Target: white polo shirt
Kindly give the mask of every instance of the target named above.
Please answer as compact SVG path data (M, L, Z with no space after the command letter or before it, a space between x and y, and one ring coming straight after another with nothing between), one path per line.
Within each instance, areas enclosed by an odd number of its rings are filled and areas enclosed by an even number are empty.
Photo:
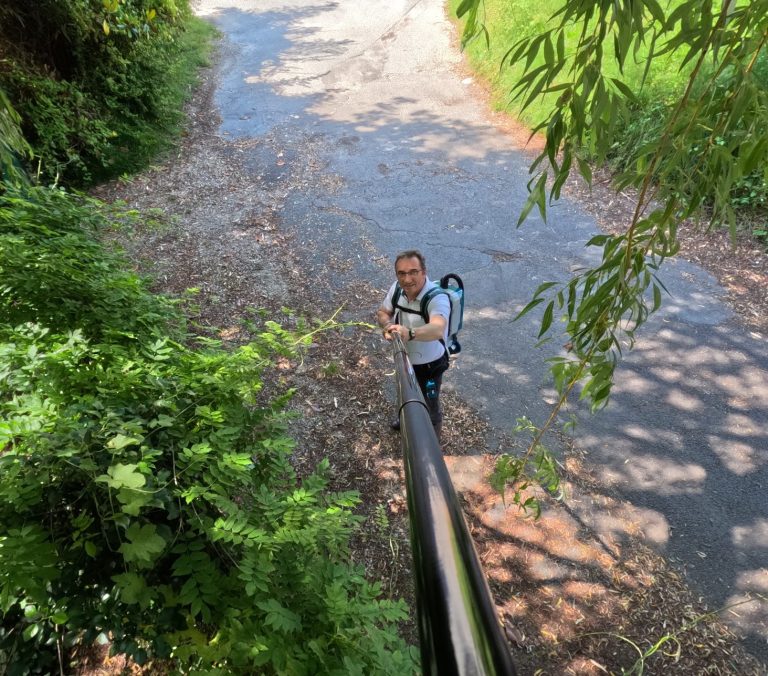
M410 302L404 292L401 292L398 302L398 307L407 308L416 312L403 312L393 307L392 300L397 281L393 283L388 292L382 305L387 311L394 314L394 321L403 326L414 329L426 325L419 312L423 295L429 290L438 286L427 278L423 288L415 300ZM446 350L444 346L439 340L431 341L410 340L405 343L410 362L414 365L429 363L440 358ZM437 316L443 316L446 320L446 327L444 333L443 340L447 342L448 321L450 316L450 301L446 294L438 294L431 299L427 311L430 318Z

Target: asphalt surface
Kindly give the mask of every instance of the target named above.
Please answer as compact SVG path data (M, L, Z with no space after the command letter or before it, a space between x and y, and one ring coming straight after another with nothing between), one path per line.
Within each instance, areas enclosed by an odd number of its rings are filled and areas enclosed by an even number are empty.
M304 176L301 187L287 187L282 225L292 229L307 267L307 280L327 275L383 291L392 280L391 261L397 250L417 247L425 253L432 278L451 271L461 274L468 290L462 356L446 380L499 431L509 431L519 415L542 422L553 399L545 362L565 340L535 348L539 316L511 323L541 281L568 279L578 267L595 262L597 254L583 247L598 228L581 206L564 198L551 208L546 225L533 213L521 229L514 228L526 194L528 160L493 123L462 67L453 32L439 0L378 3L200 0L198 10L224 33L224 59L217 96L223 138L262 138L243 159L253 171L280 182L291 172ZM768 594L768 349L765 338L742 327L723 301L723 291L708 273L682 260L666 263L661 276L673 296L641 333L636 347L619 369L610 407L594 417L580 410L575 439L607 487L635 505L646 539L686 572L689 583L716 609L755 593ZM744 636L747 647L768 664L768 604L752 603L725 618ZM369 320L380 298L369 298L355 315Z

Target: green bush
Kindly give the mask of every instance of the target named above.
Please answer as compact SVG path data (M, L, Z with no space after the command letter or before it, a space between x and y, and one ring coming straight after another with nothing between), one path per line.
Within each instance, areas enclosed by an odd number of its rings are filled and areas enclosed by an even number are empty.
M4 189L5 184L22 185L28 185L29 180L21 164L20 159L26 157L29 153L29 149L19 127L20 119L17 112L13 108L4 92L0 88L0 192Z
M22 129L33 150L43 181L58 180L69 185L82 185L138 169L173 141L182 123L181 109L200 64L204 62L213 28L190 15L187 0L108 0L96 3L79 0L43 0L33 3L22 0L9 0L0 10L0 52L6 56L0 62L0 89L5 90L22 119Z
M6 81L14 93L17 105L24 119L25 136L31 140L35 159L40 163L38 167L32 167L31 171L39 171L42 179L51 181L64 179L77 184L83 184L90 180L92 169L102 160L115 133L99 115L98 105L93 98L68 82L53 80L45 76L31 77L26 73L20 72L15 80Z
M275 354L292 355L299 340L274 322L267 322L254 342L228 352L214 341L197 338L198 350L186 347L182 321L171 302L148 294L117 256L105 254L92 238L104 221L98 206L59 191L38 189L26 195L8 191L0 200L0 614L0 669L15 674L52 672L57 656L75 643L111 639L114 651L125 652L139 662L166 657L183 673L406 674L416 670L411 650L397 636L395 623L407 616L403 603L380 600L380 588L349 562L348 543L359 519L352 512L357 494L328 492L328 463L322 462L314 475L298 480L288 461L294 445L287 435L284 406L291 392L270 396L263 390L264 374Z
M0 204L0 322L11 327L31 322L50 327L59 332L81 330L86 338L98 341L113 340L126 333L141 337L167 331L174 316L169 299L148 294L142 280L125 269L125 261L118 255L105 251L96 238L105 222L100 202L84 197L77 197L58 189L37 189L28 194L13 192L5 193Z
M145 39L133 41L129 55L123 56L109 42L104 48L109 57L99 60L90 76L90 81L101 87L93 94L103 105L103 114L114 134L106 147L105 153L91 169L93 179L98 180L122 174L135 172L173 144L184 122L183 103L188 98L200 67L206 63L208 47L213 30L210 24L190 17L186 19L183 28L167 39Z
M618 142L614 145L611 161L612 168L621 171L634 162L638 150L660 138L663 131L662 125L669 111L675 103L678 92L656 88L639 96L637 104L625 124L619 127ZM768 185L764 168L760 168L737 181L729 196L734 208L741 211L747 222L752 221L756 214L763 213L768 203ZM726 68L717 80L715 91L707 93L694 91L693 99L699 106L699 100L709 97L716 98L727 98L734 87L733 70ZM768 89L768 52L764 50L758 55L753 73L754 86L764 90ZM768 132L742 129L737 123L715 140L717 145L728 148L733 138L740 135ZM711 128L716 128L717 120L704 118L700 122L702 143L707 143ZM694 177L700 148L694 145L690 149L690 164L688 173ZM668 177L669 180L678 180L682 185L686 182L674 177ZM712 75L705 71L703 81Z

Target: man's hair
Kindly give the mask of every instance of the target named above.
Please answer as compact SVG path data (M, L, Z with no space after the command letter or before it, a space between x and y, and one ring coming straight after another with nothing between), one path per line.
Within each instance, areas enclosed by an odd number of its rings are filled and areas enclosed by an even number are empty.
M416 250L407 250L397 254L394 264L396 266L399 261L403 259L413 258L417 258L419 260L422 270L426 270L426 261L424 255L420 251Z

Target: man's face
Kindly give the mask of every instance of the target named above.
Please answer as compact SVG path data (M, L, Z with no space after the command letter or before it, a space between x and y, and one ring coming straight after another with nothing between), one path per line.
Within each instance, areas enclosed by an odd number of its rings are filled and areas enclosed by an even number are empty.
M420 292L426 281L426 270L421 267L421 263L417 257L403 258L397 262L395 268L398 281L401 287L409 298L413 299Z

